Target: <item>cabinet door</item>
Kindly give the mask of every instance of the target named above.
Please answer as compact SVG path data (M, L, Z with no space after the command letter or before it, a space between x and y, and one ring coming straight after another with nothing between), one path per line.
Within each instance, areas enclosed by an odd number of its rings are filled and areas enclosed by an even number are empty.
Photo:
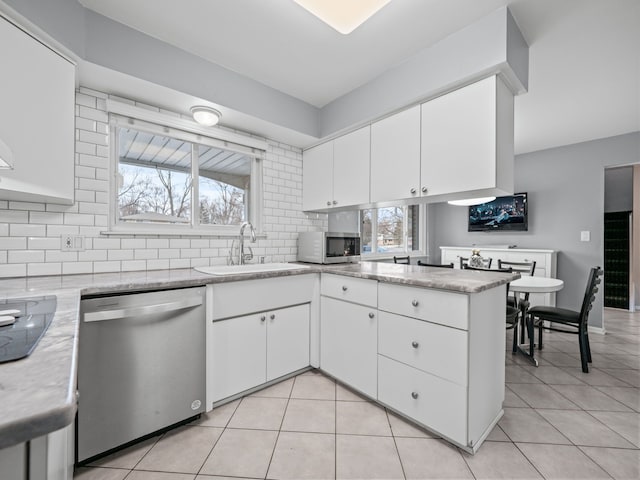
M374 308L366 307L326 297L321 297L321 346L320 367L329 374L373 398L377 397L377 312Z
M72 205L74 200L75 98L75 66L0 16L0 44L6 46L2 53L2 74L0 78L0 137L12 150L14 157L14 170L3 170L0 186L0 198L25 201L39 201Z
M333 197L333 153L334 143L332 141L316 146L303 152L303 210L307 211L328 209L332 205Z
M496 77L493 76L422 104L422 121L421 182L427 189L427 196L494 188L496 185L496 140Z
M309 304L305 304L273 311L267 314L267 370L266 379L269 381L305 367L309 366L309 346L310 342L309 331Z
M371 202L388 201L420 196L420 105L404 111L386 118L371 125Z
M333 179L333 195L332 206L339 207L357 205L369 202L370 138L370 126L367 126L334 140Z
M208 367L211 371L212 395L212 401L217 401L266 382L266 314L255 314L214 322L212 330L212 350L211 361Z

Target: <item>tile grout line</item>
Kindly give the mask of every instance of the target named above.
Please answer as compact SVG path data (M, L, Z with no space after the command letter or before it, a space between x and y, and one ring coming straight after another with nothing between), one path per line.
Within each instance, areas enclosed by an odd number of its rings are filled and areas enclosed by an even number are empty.
M387 408L385 407L384 409L386 418L388 423L391 434L391 438L393 439L395 449L401 468L403 476L405 480L407 479L407 477L401 455L400 455L396 440L395 434L394 434L393 430L389 416L389 412Z

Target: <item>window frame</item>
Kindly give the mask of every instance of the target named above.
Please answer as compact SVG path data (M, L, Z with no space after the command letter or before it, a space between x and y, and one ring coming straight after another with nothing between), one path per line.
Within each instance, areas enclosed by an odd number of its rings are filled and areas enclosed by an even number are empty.
M378 253L377 250L378 245L376 243L376 253L373 252L373 245L371 252L362 252L365 243L361 242L361 251L360 255L362 260L376 260L393 258L393 256L403 255L424 256L426 255L427 240L426 236L427 208L427 204L418 204L414 205L405 204L401 205L386 205L382 207L373 207L359 210L360 231L362 231L362 214L363 210L375 210L376 214L375 216L376 220L375 225L372 221L372 241L377 235L377 210L380 208L401 207L405 210L405 214L404 218L407 218L406 213L409 207L414 206L418 206L418 248L411 250L407 250L408 228L408 222L403 221L403 233L405 248L404 252L386 252Z
M263 166L266 149L266 141L240 135L222 130L202 127L195 123L184 119L115 102L108 102L110 143L109 174L109 213L108 230L104 234L154 235L179 236L204 236L235 237L238 233L239 225L224 225L200 224L199 185L199 172L198 157L195 153L198 145L210 146L240 153L251 158L250 186L246 207L248 211L247 221L251 222L259 235L263 235ZM188 224L163 224L124 222L120 220L118 200L119 128L131 128L148 133L167 136L191 143L191 171L192 185L191 218Z

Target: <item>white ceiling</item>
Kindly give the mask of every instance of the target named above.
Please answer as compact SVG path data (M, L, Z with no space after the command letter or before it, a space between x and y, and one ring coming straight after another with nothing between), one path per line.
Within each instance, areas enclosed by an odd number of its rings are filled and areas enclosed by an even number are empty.
M640 0L394 0L350 35L341 35L290 0L79 0L82 5L112 19L318 107L323 106L402 62L418 52L504 5L508 5L530 47L529 92L516 98L515 125L516 154L640 130Z

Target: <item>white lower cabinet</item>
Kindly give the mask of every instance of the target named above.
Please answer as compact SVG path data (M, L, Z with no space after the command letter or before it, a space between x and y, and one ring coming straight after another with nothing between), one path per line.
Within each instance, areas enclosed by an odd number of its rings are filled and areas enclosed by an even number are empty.
M379 382L378 387L378 400L395 410L440 433L452 440L462 445L467 445L467 388L380 355L378 361Z
M309 365L309 304L305 304L286 308L227 319L213 322L212 337L212 357L208 366L211 372L210 379L213 403L305 367Z
M66 427L23 443L0 450L0 479L15 480L71 480L73 476L74 452L74 423Z
M470 294L380 283L378 289L379 329L378 354L378 401L434 431L468 451L474 452L486 437L503 413L504 385L505 326L504 305L505 286Z
M320 368L332 376L359 391L373 398L377 398L377 309L373 307L360 305L323 296L321 300L320 341Z

